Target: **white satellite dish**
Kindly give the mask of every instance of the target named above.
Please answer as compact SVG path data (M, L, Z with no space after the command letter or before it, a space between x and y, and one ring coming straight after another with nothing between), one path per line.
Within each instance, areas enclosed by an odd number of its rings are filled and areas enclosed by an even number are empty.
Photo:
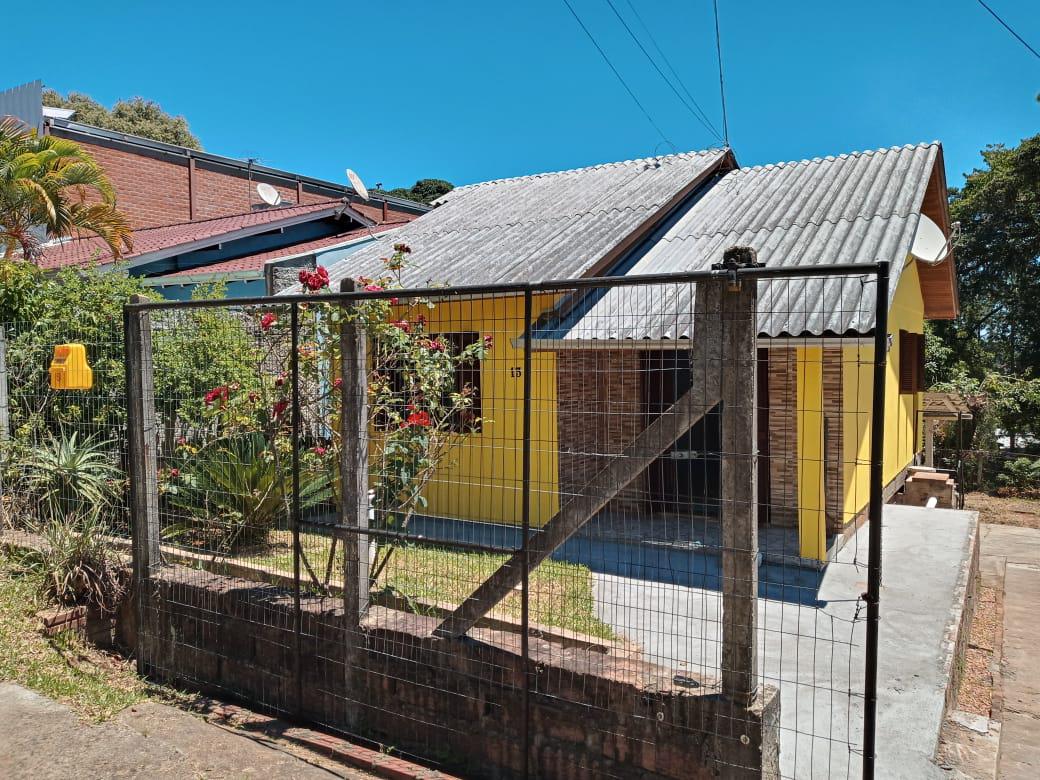
M262 182L257 184L256 189L258 195L263 202L271 206L278 206L282 201L280 194L273 186L267 183Z
M937 264L945 260L949 253L951 246L951 240L947 238L941 228L931 219L925 215L921 214L912 246L910 252L913 257L928 264Z
M369 192L359 176L353 170L348 168L345 172L350 183L353 188L363 200L369 200Z

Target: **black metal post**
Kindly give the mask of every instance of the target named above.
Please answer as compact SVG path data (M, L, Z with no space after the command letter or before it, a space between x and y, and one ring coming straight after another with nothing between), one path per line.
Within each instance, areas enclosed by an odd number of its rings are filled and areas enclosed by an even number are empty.
M882 262L877 265L877 283L874 334L874 360L871 428L869 504L868 514L869 526L868 572L867 591L864 595L867 611L864 699L863 765L863 780L872 780L875 775L879 622L879 604L882 570L882 522L884 502L883 462L884 458L885 402L888 350L889 263Z
M291 523L293 548L293 589L294 609L293 620L294 642L294 662L295 708L297 716L302 715L302 676L301 657L302 643L301 639L302 625L301 596L301 562L300 531L301 517L299 500L300 478L299 446L301 431L301 418L299 400L299 321L298 304L294 302L291 305L291 351L290 360L291 382L292 471Z
M529 287L524 294L523 409L522 434L522 535L523 567L521 583L521 620L522 626L521 651L524 676L522 741L523 745L523 777L529 777L530 747L530 707L531 685L529 651L529 573L528 540L530 529L531 447L531 346L532 292Z

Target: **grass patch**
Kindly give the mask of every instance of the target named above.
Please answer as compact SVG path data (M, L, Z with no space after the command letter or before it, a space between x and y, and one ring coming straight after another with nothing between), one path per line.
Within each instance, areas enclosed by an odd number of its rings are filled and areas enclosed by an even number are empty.
M123 709L148 697L153 687L137 677L130 661L93 649L71 632L65 632L50 640L40 633L37 612L45 607L38 595L39 587L35 578L16 574L9 559L0 554L0 680L16 683L67 704L84 717L95 722L105 720Z
M458 604L507 559L505 555L454 551L418 545L398 546L380 577L376 587L388 587L411 599L419 601ZM615 635L609 626L595 617L591 572L586 566L550 560L542 563L531 572L529 583L530 620L535 623L566 629L604 639L614 639ZM293 570L292 539L288 531L271 532L267 547L237 557L242 561L291 574ZM301 533L301 547L311 569L319 581L324 581L332 544L331 536L314 533ZM518 588L496 607L496 614L519 621L521 610L521 595ZM338 543L331 581L338 584L342 567L342 545ZM306 567L301 564L301 575L304 583L311 581Z

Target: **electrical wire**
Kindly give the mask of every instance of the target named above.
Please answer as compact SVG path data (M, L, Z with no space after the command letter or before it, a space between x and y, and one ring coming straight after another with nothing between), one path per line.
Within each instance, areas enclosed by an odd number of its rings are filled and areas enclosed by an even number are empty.
M1027 49L1040 60L1040 53L1034 48L1020 35L1002 18L988 5L982 0L977 0L978 3L991 15L1013 36Z
M664 133L624 79L575 10L569 0L562 0L577 22L626 91L651 125L661 137L674 150L678 149Z
M717 0L713 0L715 25L716 41L722 114L724 141L726 147L729 147L729 140L727 110L725 92L725 88L723 72L723 65L721 49L721 41L718 8L718 4Z
M651 42L655 50L664 62L672 76L673 76L691 102L700 109L703 115L707 118L706 113L693 96L669 59L658 43L649 27L636 8L630 0L626 0L626 4L637 20ZM716 136L721 139L721 135L716 131ZM715 124L711 123L713 128Z
M612 0L605 0L626 31L662 79L668 86L687 110L711 133L719 140L723 140L717 129L713 126L701 107L693 99L693 104L696 108L692 107L664 73L622 16Z

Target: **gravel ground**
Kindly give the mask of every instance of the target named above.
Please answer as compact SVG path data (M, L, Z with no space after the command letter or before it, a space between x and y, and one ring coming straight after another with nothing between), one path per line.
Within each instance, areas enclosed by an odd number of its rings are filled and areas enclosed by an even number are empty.
M965 495L965 508L979 511L981 523L986 523L1040 529L1040 499L1030 498L1011 498L994 496L979 492L973 492Z

